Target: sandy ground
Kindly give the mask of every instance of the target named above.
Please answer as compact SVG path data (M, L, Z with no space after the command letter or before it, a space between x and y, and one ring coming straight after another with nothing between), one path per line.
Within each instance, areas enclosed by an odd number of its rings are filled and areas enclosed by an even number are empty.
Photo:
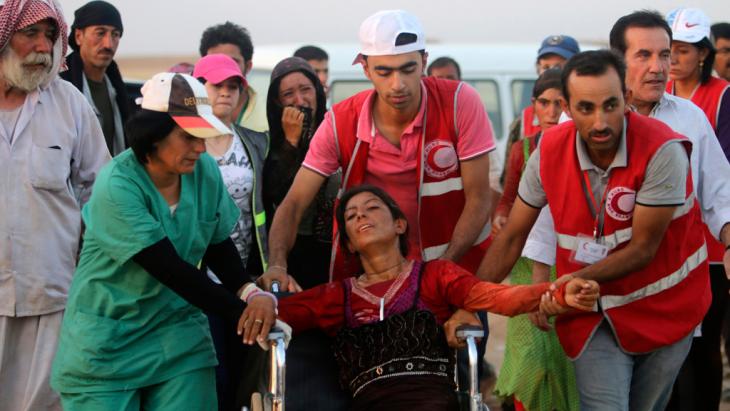
M504 354L507 318L499 315L489 314L489 320L490 332L487 346L486 359L494 368L497 373L501 367ZM501 406L497 400L491 395L491 391L485 393L486 401L491 411L501 411ZM723 361L725 361L725 377L723 383L723 389L730 391L730 368L727 363L727 356L723 355ZM730 401L720 403L719 411L730 411ZM492 388L494 384L493 380L488 387Z

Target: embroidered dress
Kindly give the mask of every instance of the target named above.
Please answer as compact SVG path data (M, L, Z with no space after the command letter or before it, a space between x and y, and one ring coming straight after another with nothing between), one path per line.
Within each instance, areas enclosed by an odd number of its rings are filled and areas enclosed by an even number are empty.
M549 289L549 283L524 286L510 286L483 282L451 261L437 260L426 263L414 262L410 270L407 266L405 280L402 276L363 288L358 286L354 278L325 284L279 300L279 317L291 326L295 333L317 327L332 335L339 335L334 350L341 366L341 381L355 396L351 409L414 409L415 405L419 411L451 409L456 400L453 391L453 364L441 326L458 306L472 311L484 310L505 315L514 315L537 310L541 294ZM564 301L564 286L555 293L558 299ZM420 371L428 374L413 374Z

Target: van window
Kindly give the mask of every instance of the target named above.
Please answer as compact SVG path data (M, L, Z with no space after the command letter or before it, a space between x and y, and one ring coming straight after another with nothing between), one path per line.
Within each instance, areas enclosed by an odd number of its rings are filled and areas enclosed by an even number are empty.
M372 84L366 80L337 80L332 82L330 89L330 95L332 104L335 104L352 96L361 91L372 88Z
M498 85L494 80L466 80L469 84L475 88L479 94L482 102L486 109L493 128L495 139L500 140L504 138L502 120L502 110L500 104Z
M254 69L250 71L246 77L248 84L256 91L257 95L257 101L262 102L266 104L268 89L270 81L271 71Z
M534 79L527 80L523 79L521 80L516 80L512 81L512 100L514 113L517 115L526 107L531 104L532 91L535 81Z

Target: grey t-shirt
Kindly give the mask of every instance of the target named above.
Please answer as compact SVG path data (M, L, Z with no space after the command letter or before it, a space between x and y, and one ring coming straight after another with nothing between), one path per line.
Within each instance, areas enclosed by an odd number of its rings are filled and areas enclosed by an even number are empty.
M636 194L636 203L649 206L674 206L684 204L686 193L686 181L689 168L689 161L687 153L681 143L673 141L664 145L657 151L649 162L642 185ZM605 170L601 169L593 164L588 156L585 145L578 135L576 135L576 149L582 170L587 171L593 195L596 201L601 201L610 177L610 171L614 168L627 166L627 155L625 138L621 138L618 150L611 165ZM547 204L546 196L540 176L540 150L538 149L530 156L519 185L518 194L525 203L536 208L541 208Z
M105 139L110 153L113 153L113 143L115 136L114 112L112 103L106 81L99 82L95 82L87 78L87 83L89 86L89 90L95 105L100 114L100 122Z

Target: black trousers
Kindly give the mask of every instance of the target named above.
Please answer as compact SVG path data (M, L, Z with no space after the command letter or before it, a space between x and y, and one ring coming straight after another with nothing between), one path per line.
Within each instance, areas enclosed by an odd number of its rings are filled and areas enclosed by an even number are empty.
M720 347L723 324L728 297L728 281L723 266L719 264L710 265L710 278L712 293L712 303L702 323L702 336L694 338L691 349L681 369L673 388L672 396L666 410L695 410L699 411L710 410L718 410L722 391L723 366Z

